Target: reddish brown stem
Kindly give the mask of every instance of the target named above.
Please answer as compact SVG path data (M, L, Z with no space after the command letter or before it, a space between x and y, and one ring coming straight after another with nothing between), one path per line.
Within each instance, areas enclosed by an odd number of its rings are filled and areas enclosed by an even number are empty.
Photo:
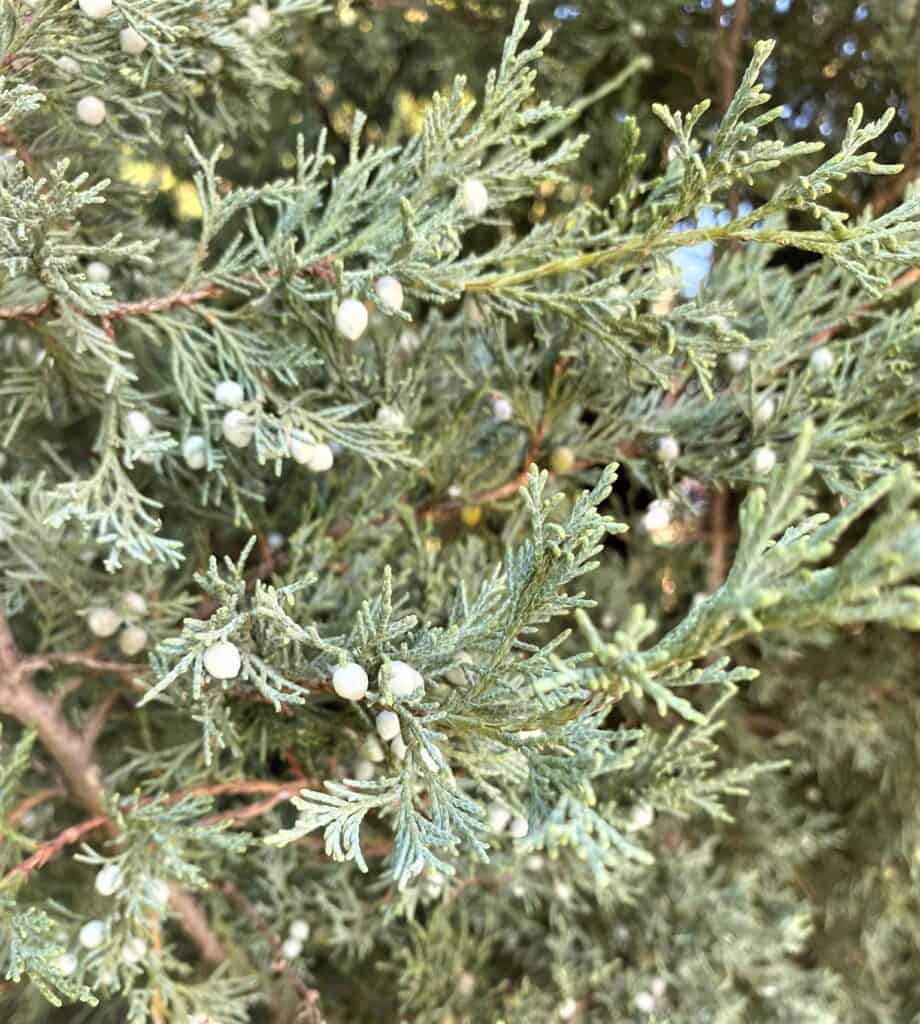
M261 780L238 780L216 784L195 787L169 794L164 798L150 797L142 799L139 805L144 806L160 798L168 805L173 805L184 799L197 796L242 795L260 793L270 793L269 799L245 808L225 812L205 818L203 823L215 823L221 821L243 821L264 813L299 789L317 785L309 779L296 779L283 782L273 782ZM57 852L99 828L115 826L107 815L98 815L65 830L42 845L36 851L6 874L4 882L17 874L28 875L31 871L43 867Z
M732 10L732 20L718 48L717 59L720 71L718 86L718 96L720 109L723 114L728 108L734 96L737 82L737 71L742 49L748 18L748 0L736 0ZM715 0L713 12L717 27L722 28L721 23L724 12L723 0Z
M274 808L277 804L289 799L296 790L296 785L282 789L264 800L256 802L245 807L219 813L203 819L201 823L207 825L229 822L232 827L236 827L244 822L267 813Z
M117 303L107 310L102 319L102 326L108 336L114 337L113 322L136 317L143 317L178 308L187 308L209 301L237 294L218 284L208 283L195 289L183 290L132 302ZM53 306L51 298L41 302L22 306L0 307L0 320L29 320L39 318ZM312 276L332 284L337 281L330 256L304 267L301 273L306 276ZM272 270L259 274L244 275L240 281L257 285L259 281L277 279L280 275L278 271Z
M19 874L26 877L33 871L41 868L61 850L68 846L80 841L86 835L110 823L110 819L105 816L98 816L86 820L64 830L51 840L43 844L29 856L4 876L3 883L10 881L15 875Z
M278 966L302 999L306 1000L311 998L311 991L303 981L289 966L281 951L282 942L277 934L271 930L256 908L251 902L233 882L227 881L220 887L223 894L242 911L266 941L278 959Z

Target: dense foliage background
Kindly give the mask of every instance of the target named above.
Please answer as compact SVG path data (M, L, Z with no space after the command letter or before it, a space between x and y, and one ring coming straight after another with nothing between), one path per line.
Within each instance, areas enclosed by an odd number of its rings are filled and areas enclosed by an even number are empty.
M920 1022L920 696L915 479L920 443L920 295L912 185L920 167L920 2L533 0L522 48L553 31L529 81L485 124L467 112L435 139L441 206L404 170L434 94L482 97L489 70L501 66L518 8L496 0L294 0L276 7L268 33L234 30L247 5L127 1L93 26L68 0L5 0L0 38L3 161L0 371L0 572L9 627L0 633L2 942L10 978L0 984L0 1018L14 1022L508 1021L829 1022ZM710 97L697 151L705 159L760 39L776 39L758 77L782 111L759 135L785 144L774 166L734 172L707 196L656 104L683 111ZM408 760L367 744L375 717L336 698L327 680L336 664L355 658L383 679L395 657L422 667L428 699L401 711ZM296 826L291 793L358 778L366 875L343 825L344 864L307 828L288 846L262 842ZM820 158L797 143L847 149L857 102L870 122L895 109L873 149L894 175L859 157L766 214L767 241L725 227L812 173ZM353 293L370 302L380 272L401 278L413 324L378 308L361 343L346 346L332 328L335 305ZM245 455L222 445L215 381L238 379L264 420ZM646 251L582 275L556 265L625 237L649 240L668 217L697 244ZM247 653L248 684L202 685L201 649L229 637ZM313 475L283 459L292 428L333 443L335 467ZM90 634L86 614L103 603L146 632L141 652ZM110 19L126 18L159 41L138 64L123 59ZM452 199L466 175L489 176L490 217L467 217ZM537 477L530 477L531 513L518 493L531 462L550 470L545 486L562 504L544 516ZM107 97L109 117L92 130L71 115L87 91ZM191 431L208 437L208 473L197 477L179 455ZM507 268L557 267L550 285L515 291ZM78 201L78 173L113 179L101 204ZM348 179L347 160L374 144L390 155ZM130 408L155 420L150 440L119 427ZM116 892L97 883L101 858L123 856ZM820 510L839 519L783 539L783 529ZM101 953L77 938L88 920L106 922ZM368 791L386 769L394 811ZM346 181L334 203L309 176ZM511 549L506 594L490 575ZM596 603L575 614L568 583ZM304 160L322 143L336 170ZM25 81L45 96L40 104L14 92ZM575 503L581 489L596 487L593 510ZM767 447L778 465L772 476L755 457ZM494 169L520 137L535 141ZM115 451L111 479L91 475ZM822 345L834 354L827 366L808 358ZM104 796L84 769L102 765ZM584 147L550 154L584 131ZM94 284L90 260L110 268Z

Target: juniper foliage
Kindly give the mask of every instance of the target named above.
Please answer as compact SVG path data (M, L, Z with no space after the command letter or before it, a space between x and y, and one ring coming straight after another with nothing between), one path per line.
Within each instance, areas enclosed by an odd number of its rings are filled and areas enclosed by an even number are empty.
M920 1014L911 958L917 954L915 742L892 706L913 708L911 661L920 614L917 446L920 199L906 166L882 156L903 113L892 105L868 120L859 101L827 130L831 146L793 134L768 89L787 42L754 41L742 66L747 2L704 33L693 12L683 47L730 49L711 102L675 103L661 38L686 5L651 3L643 21L617 0L554 8L559 26L591 12L595 31L550 40L547 5L354 3L121 0L99 19L67 0L6 0L0 17L0 351L0 710L4 723L0 789L0 1008L12 1022L610 1021L895 1021ZM902 13L889 14L859 72L879 76L879 54L909 95L913 70L893 41ZM391 79L424 100L381 96L378 76L420 39L440 61L412 60ZM351 663L368 675L366 696L344 701L332 680ZM350 341L336 321L355 299L371 314L368 328ZM701 286L688 289L678 269L690 251L708 260ZM104 102L105 119L91 126L76 111L87 95ZM661 85L668 104L642 101L639 84ZM501 27L503 42L488 73L479 66ZM406 301L386 302L385 276L398 279ZM472 40L453 47L448 27L462 24Z

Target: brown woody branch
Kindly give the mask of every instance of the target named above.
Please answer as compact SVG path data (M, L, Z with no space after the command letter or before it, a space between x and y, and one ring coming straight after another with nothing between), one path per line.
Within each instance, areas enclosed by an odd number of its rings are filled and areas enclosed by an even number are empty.
M92 816L105 816L106 811L101 772L93 758L91 749L69 724L56 704L31 684L28 671L14 661L4 659L0 664L0 712L14 718L27 728L34 729L45 748L60 768L74 797ZM0 628L9 635L9 628L4 618L0 618Z
M226 955L224 948L212 929L204 912L191 894L173 881L168 884L170 905L177 915L183 929L193 941L206 961L214 964L222 962Z
M2 879L3 884L9 881L16 875L26 877L33 871L41 868L59 852L68 846L78 842L85 836L110 823L110 819L105 816L97 816L83 821L64 830L52 839L42 844L29 856L8 872Z
M323 1017L319 1009L320 994L318 990L309 988L291 968L282 953L282 943L278 934L271 929L253 904L233 882L227 881L220 887L223 894L242 911L267 942L276 957L275 965L281 972L301 999L300 1013L297 1019L299 1024L323 1024Z
M707 578L707 588L711 593L718 589L726 578L728 567L727 551L729 539L727 516L728 497L726 490L719 488L712 493L710 501L710 555Z
M91 820L73 828L79 833L56 848L62 848L94 828L103 828L113 837L118 835L117 825L108 817L101 769L95 759L92 743L70 726L59 707L33 685L31 677L35 670L20 659L16 644L6 616L0 611L0 712L14 718L27 728L33 728L44 746L61 770L74 797L92 815ZM174 886L171 890L170 901L186 931L197 944L205 960L213 961L220 945L208 926L206 918L190 894ZM41 848L32 855L34 859L42 852Z

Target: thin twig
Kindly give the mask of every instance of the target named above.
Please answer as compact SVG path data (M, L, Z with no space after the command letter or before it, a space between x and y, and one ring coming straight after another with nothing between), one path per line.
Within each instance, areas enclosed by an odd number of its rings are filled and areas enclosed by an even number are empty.
M64 795L64 790L57 786L43 789L22 800L6 817L6 822L11 826L17 824L29 811L51 799Z
M174 882L169 882L168 886L169 892L169 903L178 916L183 929L195 943L204 959L211 963L221 963L225 958L225 949L212 929L204 912L191 894Z
M710 506L710 526L709 535L710 557L708 567L707 587L710 592L716 591L724 582L727 572L728 527L727 522L727 491L717 488L711 495Z
M813 335L809 344L816 345L823 344L842 330L851 325L855 319L860 317L876 308L876 303L873 301L860 306L841 321ZM885 290L886 294L897 291L915 282L920 281L920 268L914 268L905 272L895 279Z
M297 788L296 786L286 786L264 800L256 802L247 806L219 813L202 819L201 824L210 825L228 822L234 828L244 822L267 813L279 803L289 799Z
M83 651L40 654L21 659L21 667L26 673L30 674L60 665L78 667L97 672L121 675L138 675L143 673L143 666L136 663L111 661L97 656L91 651Z
M14 306L0 306L0 320L19 320L26 321L40 318L46 311L49 307L49 302L45 300L46 301L29 304Z
M148 316L178 308L187 308L213 300L240 294L221 285L209 283L195 289L178 291L137 301L117 303L107 309L102 318L103 327L110 336L114 336L112 325L115 321ZM49 298L42 302L19 306L0 307L0 320L29 320L39 318L53 307L53 300ZM299 272L303 275L315 277L333 285L336 279L332 258L326 257L305 267ZM275 269L241 276L240 282L258 285L262 281L278 279L281 273Z
M280 937L270 928L256 908L235 883L228 880L223 883L221 887L222 893L243 912L269 945L276 957L278 965L281 971L295 989L300 997L305 1000L311 996L311 990L297 974L290 967L282 952L282 943Z
M146 797L139 801L138 806L144 806L161 799L165 805L171 806L185 799L199 796L242 795L260 793L272 794L269 799L245 808L228 811L204 819L204 823L214 823L227 820L233 822L245 820L266 812L299 789L317 786L316 782L306 778L299 778L281 782L272 782L265 780L237 780L216 784L200 786L171 793L163 797ZM98 815L67 829L41 845L36 851L7 873L2 881L6 881L16 874L28 875L32 871L42 867L60 850L83 838L88 833L113 824L108 815Z
M110 819L106 816L99 816L83 821L64 830L52 839L44 843L28 857L13 868L2 879L3 884L8 883L16 874L26 877L33 871L41 868L61 850L68 846L78 842L86 835L110 823Z
M165 1024L165 1020L162 993L158 988L153 988L150 1011L153 1024ZM151 940L155 956L159 962L162 956L162 941L158 915L154 913L151 917Z

